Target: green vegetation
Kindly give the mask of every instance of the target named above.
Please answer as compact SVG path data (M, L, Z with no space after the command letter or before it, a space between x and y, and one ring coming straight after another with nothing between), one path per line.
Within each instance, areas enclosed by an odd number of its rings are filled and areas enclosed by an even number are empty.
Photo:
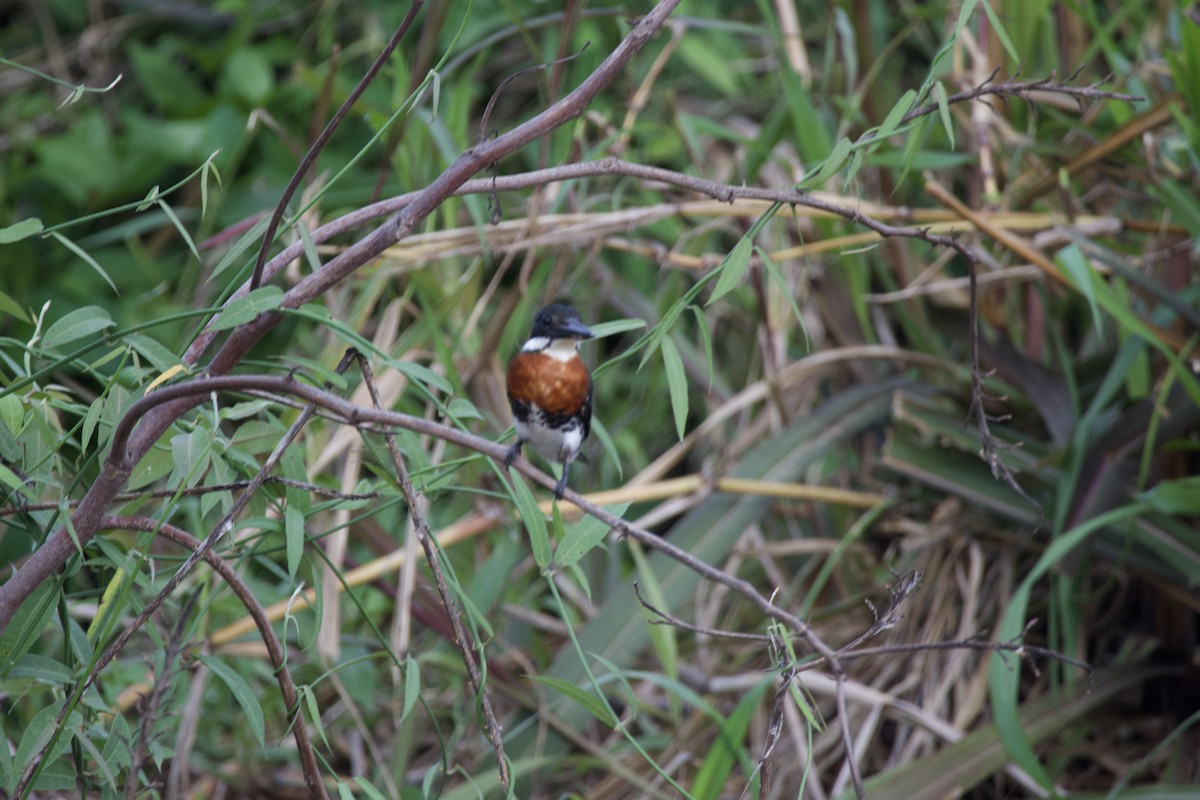
M648 9L526 2L426 4L288 197L260 287L246 291L269 219L306 152L401 25L407 6L391 3L88 4L59 0L0 11L0 606L0 796L352 795L368 797L615 797L867 797L1196 796L1195 646L1200 578L1200 269L1200 20L1172 4L1038 3L684 3L623 62L603 73ZM511 434L503 371L542 303L569 299L599 336L582 350L594 373L596 429L570 479L588 511L551 503L546 463L501 465ZM594 94L572 114L546 117L581 86Z

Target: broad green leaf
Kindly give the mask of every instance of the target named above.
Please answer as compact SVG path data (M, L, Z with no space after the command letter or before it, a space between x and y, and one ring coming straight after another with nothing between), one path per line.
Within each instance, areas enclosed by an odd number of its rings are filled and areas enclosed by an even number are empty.
M532 551L535 561L543 570L551 563L551 550L545 517L539 509L533 496L522 477L515 468L510 468L512 493L520 515L529 534Z
M132 347L136 352L142 356L157 370L161 373L181 364L181 360L179 356L156 339L140 333L134 333L123 336L123 341Z
M691 787L693 797L697 800L716 800L721 797L727 780L738 761L742 761L747 775L753 770L744 741L752 717L764 694L774 681L771 677L765 677L742 698L735 709L721 725L716 738L711 746Z
M0 314L6 314L14 317L24 322L31 322L30 317L20 305L8 295L0 291Z
M618 721L606 702L600 698L572 683L556 678L545 676L529 676L531 680L555 690L561 694L574 701L599 721L610 727L615 727Z
M580 520L565 527L564 533L554 557L555 564L560 567L566 567L575 564L588 552L603 541L610 529L607 524L591 516L585 516ZM605 507L607 511L619 517L623 517L630 504L624 503Z
M447 415L457 420L471 419L484 420L483 415L473 403L465 397L459 396L453 398L447 406L446 411Z
M384 362L392 366L412 379L430 388L449 394L453 393L453 387L449 381L426 366L414 362L393 360Z
M265 747L265 729L263 712L255 692L245 679L223 660L209 655L200 654L196 657L203 662L229 689L243 710L251 732L260 747Z
M1200 475L1164 481L1138 496L1153 508L1163 513L1174 515L1191 515L1200 514Z
M752 249L752 240L747 236L741 238L717 268L719 275L717 282L705 306L710 306L725 295L739 286L748 267Z
M43 222L37 218L28 218L0 229L0 244L9 244L40 234L43 229Z
M215 331L231 329L251 322L262 313L278 308L283 301L284 293L280 287L273 285L267 285L254 290L245 296L231 301L209 327Z
M86 306L69 312L50 326L43 336L42 343L48 350L84 339L94 337L101 332L116 325L106 310L98 306Z
M28 725L20 735L14 760L16 767L21 771L30 763L34 756L49 745L59 729L55 725L56 718L61 708L61 700L47 704L35 713ZM44 758L43 763L47 767L59 759L72 739L73 733L82 723L82 715L77 711L72 711L63 723L61 729L66 735L59 736ZM42 783L40 777L35 787L45 790L52 787ZM43 770L43 777L50 770Z
M171 440L171 452L175 474L188 485L202 474L207 467L209 451L212 440L210 432L202 428L198 428L192 431L174 436Z
M55 599L58 595L60 588L56 580L46 580L37 586L29 596L16 610L12 619L0 637L0 677L6 676L13 666L34 644L52 618L56 607Z
M308 370L309 374L315 384L329 387L338 390L344 390L348 385L346 377L324 362L314 359L307 358L294 354L289 354L280 359L285 363L297 365Z
M662 339L661 348L673 414L676 426L678 438L682 440L685 432L688 413L688 393L687 380L682 361L673 340L669 336Z
M0 396L0 422L14 435L19 434L24 425L24 403L19 397L13 394Z

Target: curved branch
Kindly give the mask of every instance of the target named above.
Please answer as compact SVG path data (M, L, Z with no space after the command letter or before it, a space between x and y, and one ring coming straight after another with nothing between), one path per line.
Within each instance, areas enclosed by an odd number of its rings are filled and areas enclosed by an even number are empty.
M582 114L592 99L620 72L676 7L680 0L661 0L578 87L549 108L501 136L466 151L432 183L414 195L401 212L287 292L283 306L293 308L326 291L408 233L476 172ZM80 543L91 539L114 497L126 486L132 464L136 463L180 415L201 401L191 394L157 406L140 424L136 433L119 452L114 444L115 465L108 462L75 511L71 523ZM58 528L9 581L0 586L0 634L5 630L19 607L37 585L63 566L73 550L72 538L65 526ZM234 330L208 367L207 373L219 375L230 371L262 336L280 321L281 314L262 314L258 319ZM189 348L189 363L196 363L200 354Z
M296 715L290 723L306 782L312 797L324 798L328 796L321 778L316 757L303 720L295 685L286 664L283 647L264 611L252 592L228 563L211 551L203 554L203 559L226 583L242 603L257 627L268 652L288 713ZM177 526L146 517L123 515L105 515L99 522L101 530L128 530L154 532L194 553L200 550L201 541ZM77 687L72 697L64 704L62 715L74 704L74 696L81 695L118 652L125 640L118 640L98 659L94 668ZM22 782L31 777L40 759L40 755L31 761L22 778ZM20 797L21 791L19 787L15 794Z

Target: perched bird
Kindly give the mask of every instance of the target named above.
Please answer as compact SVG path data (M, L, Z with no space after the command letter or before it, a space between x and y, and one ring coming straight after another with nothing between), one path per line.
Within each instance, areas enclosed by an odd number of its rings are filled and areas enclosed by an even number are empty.
M569 465L579 456L582 444L589 434L592 408L592 385L589 372L577 352L579 342L594 337L573 308L562 304L551 304L540 310L535 317L530 337L510 363L507 374L507 392L513 414L517 439L505 456L506 469L527 442L537 454L562 465L562 475L555 488L555 496L560 499L567 482Z

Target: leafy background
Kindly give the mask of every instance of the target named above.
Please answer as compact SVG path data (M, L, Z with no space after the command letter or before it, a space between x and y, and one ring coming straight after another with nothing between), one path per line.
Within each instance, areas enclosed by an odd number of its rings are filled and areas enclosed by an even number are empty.
M697 0L685 5L582 117L496 166L500 176L609 155L734 185L811 188L880 219L956 233L981 251L980 352L1000 455L1026 496L991 475L970 403L966 263L920 241L881 238L845 219L747 201L718 202L647 180L600 176L445 202L417 232L264 338L242 371L305 374L365 403L360 375L330 372L349 344L367 348L389 406L496 438L508 427L502 372L542 301L567 296L605 336L584 350L596 373L597 434L570 484L581 492L624 488L604 503L806 615L827 642L842 646L869 628L913 570L924 578L870 645L893 648L850 662L844 715L821 668L800 674L804 690L777 699L766 645L649 624L632 586L658 608L704 628L764 634L767 621L739 597L588 522L555 521L561 569L544 575L507 484L487 458L410 433L399 436L468 624L485 647L487 691L500 714L520 796L738 796L771 746L766 795L828 797L850 791L841 726L849 725L870 797L1027 796L1054 786L1085 796L1194 796L1200 692L1195 666L1200 539L1197 522L1196 246L1200 33L1194 9L1166 3L726 4ZM250 272L260 224L313 140L407 10L387 3L87 4L59 1L8 6L0 26L0 229L0 475L5 491L0 575L10 576L96 475L120 413L159 377L177 379L180 354ZM496 794L492 756L380 439L316 419L285 455L278 473L313 489L272 483L253 496L220 551L277 621L330 787L391 796ZM285 707L241 601L202 568L105 671L62 730L36 788L104 796L130 790L289 794L300 781ZM286 242L374 201L427 185L461 151L528 118L579 84L632 26L625 6L432 3L319 157L289 208ZM98 538L27 604L0 640L0 790L11 791L74 681L179 563L182 551L147 532L112 531ZM169 521L203 539L293 420L296 410L244 395L205 405L182 418L136 470L121 512ZM1045 78L1136 94L1140 101L1077 99L1054 91L949 106L898 129L892 111L982 84L996 69L997 80ZM979 644L1022 640L1094 666L1095 673L1043 656L1001 658ZM290 284L370 229L363 224L300 258L281 282ZM168 678L152 714L144 697L158 675ZM983 215L965 223L946 195ZM301 587L313 590L312 607L289 601ZM952 649L899 649L951 641Z

